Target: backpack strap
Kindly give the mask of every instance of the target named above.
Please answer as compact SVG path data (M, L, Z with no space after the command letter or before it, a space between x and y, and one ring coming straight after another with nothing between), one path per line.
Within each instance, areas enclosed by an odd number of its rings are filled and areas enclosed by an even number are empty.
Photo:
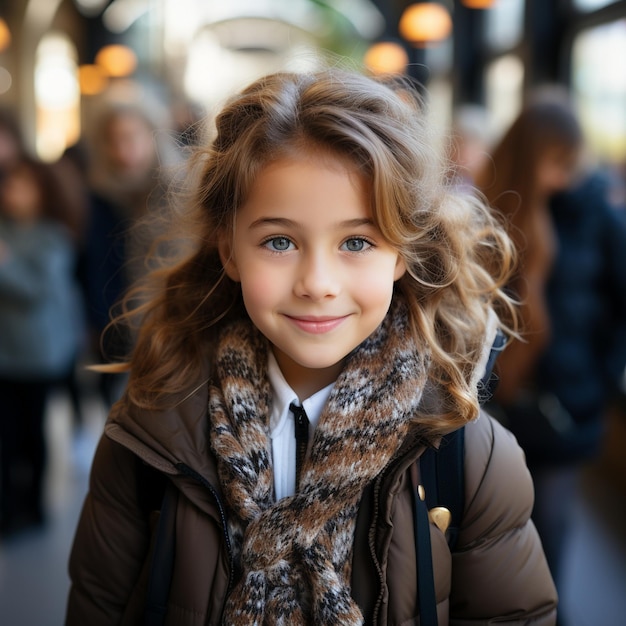
M419 460L421 480L425 490L425 499L428 510L439 506L447 508L452 516L446 533L449 547L453 551L456 545L465 504L464 463L465 453L465 428L462 427L443 436L438 449L430 448L426 450ZM506 335L498 328L489 353L482 379L478 383L479 401L481 405L490 399L498 383L498 378L493 372L496 360L508 342Z
M138 505L146 519L152 511L160 511L164 494L168 480L166 475L156 469L138 457L135 457L136 463L136 491L135 495Z
M417 464L410 467L414 501L416 562L420 621L421 626L437 626L436 598L434 584L432 553L430 539L430 523L428 511L436 507L445 507L450 512L451 518L446 534L450 550L454 551L458 539L465 503L465 474L464 470L465 448L465 426L443 436L438 449L428 448L419 459L419 474L422 485L418 485ZM478 398L481 405L488 401L494 393L498 380L493 371L496 359L507 343L507 339L502 331L498 329L489 353L482 379L478 382Z
M451 521L447 531L448 544L451 550L455 548L465 503L464 466L464 443L465 429L463 427L444 436L438 449L428 448L419 459L421 481L425 491L425 501L428 510L439 506L447 508L451 515Z
M418 603L421 626L438 626L437 612L432 557L432 552L430 534L430 525L427 505L424 499L424 489L422 485L418 485L417 465L413 463L410 472L413 487L412 492L413 498L415 519L414 524L416 559Z
M160 513L155 536L146 596L143 626L162 626L165 621L175 553L176 514L178 498L178 490L166 476L137 457L136 470L136 496L137 502L146 520L152 511L159 511Z
M421 626L438 626L430 533L429 510L440 505L446 508L451 512L451 521L446 533L450 550L455 548L464 506L464 427L443 436L439 449L429 448L419 458L421 485L418 484L417 464L413 464L411 468L412 491L414 500L416 564L418 585L418 598Z
M482 406L491 400L495 392L498 385L499 379L494 370L496 360L499 355L505 348L508 342L508 338L499 327L498 328L485 366L485 370L482 378L478 384L478 394L479 402Z
M144 622L144 626L162 626L165 620L175 554L176 515L178 498L178 489L168 479L163 496L150 568L150 574L147 589Z

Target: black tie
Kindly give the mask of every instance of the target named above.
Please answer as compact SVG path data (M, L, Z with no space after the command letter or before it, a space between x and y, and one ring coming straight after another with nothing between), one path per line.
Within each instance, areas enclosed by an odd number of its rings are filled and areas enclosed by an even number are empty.
M290 409L295 418L296 459L296 489L299 488L301 472L308 446L309 432L309 420L302 406L297 406L291 402Z

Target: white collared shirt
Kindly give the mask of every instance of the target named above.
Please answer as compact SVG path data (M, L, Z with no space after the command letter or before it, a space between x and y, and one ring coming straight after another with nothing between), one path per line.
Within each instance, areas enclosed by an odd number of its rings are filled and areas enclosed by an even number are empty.
M272 389L273 394L272 407L270 415L270 435L272 442L272 448L275 494L277 500L295 493L296 489L296 449L294 416L289 409L290 403L303 406L309 420L309 438L312 439L314 430L317 425L324 406L332 390L334 382L301 402L296 394L287 383L271 350L268 361L268 376Z

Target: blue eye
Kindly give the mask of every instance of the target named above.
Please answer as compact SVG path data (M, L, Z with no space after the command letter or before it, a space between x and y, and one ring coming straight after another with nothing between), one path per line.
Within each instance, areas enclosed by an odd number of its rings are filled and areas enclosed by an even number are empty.
M346 250L350 252L361 252L363 251L372 245L366 240L362 238L350 238L344 242L342 247Z
M293 243L286 237L274 237L267 240L264 245L274 251L287 251Z

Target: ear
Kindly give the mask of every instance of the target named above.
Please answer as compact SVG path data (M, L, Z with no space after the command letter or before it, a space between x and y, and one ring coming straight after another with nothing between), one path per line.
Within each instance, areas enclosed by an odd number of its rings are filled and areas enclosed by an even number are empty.
M406 270L406 264L403 258L399 255L398 255L394 272L394 281L398 280L405 274Z
M219 256L227 276L236 282L240 282L240 277L234 257L231 242L229 236L226 235L221 237L218 246Z

